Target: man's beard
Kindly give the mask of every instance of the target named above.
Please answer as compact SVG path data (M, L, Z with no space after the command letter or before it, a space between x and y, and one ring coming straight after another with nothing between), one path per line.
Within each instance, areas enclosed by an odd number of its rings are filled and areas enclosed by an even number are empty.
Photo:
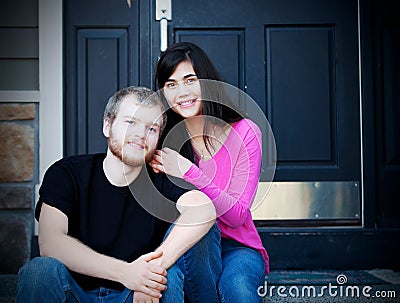
M155 149L150 150L144 157L134 157L130 156L123 152L123 147L118 140L113 139L113 137L111 133L108 139L108 146L112 154L118 158L123 163L130 166L135 167L141 166L148 162L152 159ZM143 153L144 155L144 151L143 149Z

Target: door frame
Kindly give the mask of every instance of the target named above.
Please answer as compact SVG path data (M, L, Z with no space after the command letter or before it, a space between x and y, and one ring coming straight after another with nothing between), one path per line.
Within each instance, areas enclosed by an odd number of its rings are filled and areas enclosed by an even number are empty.
M64 140L63 135L64 124L63 95L63 12L62 8L63 0L39 0L39 87L40 92L39 115L39 180L41 184L45 172L50 165L63 156L63 144Z

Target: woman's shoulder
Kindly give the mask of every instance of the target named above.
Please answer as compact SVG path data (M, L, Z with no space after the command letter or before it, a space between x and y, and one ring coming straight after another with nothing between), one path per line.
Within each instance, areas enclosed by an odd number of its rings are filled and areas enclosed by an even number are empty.
M246 134L250 132L256 134L261 134L261 131L258 125L250 119L246 118L244 118L232 124L232 127L240 134Z

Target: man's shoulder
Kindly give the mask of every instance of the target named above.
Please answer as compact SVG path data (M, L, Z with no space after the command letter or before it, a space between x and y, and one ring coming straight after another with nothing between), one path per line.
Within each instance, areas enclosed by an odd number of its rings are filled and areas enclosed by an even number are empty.
M148 169L150 177L154 185L163 195L167 197L171 200L176 201L181 195L190 190L196 189L196 187L188 182L181 178L173 177L163 173L154 173L151 168Z
M96 154L87 154L67 156L62 158L54 163L52 165L49 169L57 167L66 170L70 172L79 174L85 171L90 171L93 166L97 163L102 163L105 157L105 153L100 153Z
M105 154L103 153L100 153L96 154L89 154L73 155L64 157L54 163L56 163L61 165L74 166L78 166L87 163L91 163L97 160L101 160L105 158Z

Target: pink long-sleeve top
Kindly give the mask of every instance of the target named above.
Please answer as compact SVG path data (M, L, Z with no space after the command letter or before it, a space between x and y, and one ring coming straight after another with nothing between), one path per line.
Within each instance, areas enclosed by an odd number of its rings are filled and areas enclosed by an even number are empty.
M260 173L262 158L261 131L255 123L248 119L243 119L232 124L231 130L222 146L211 159L205 161L198 159L196 166L194 163L184 175L184 179L195 186L208 196L214 203L218 217L217 222L221 232L221 237L235 240L249 247L256 249L263 255L266 265L266 272L269 273L269 258L254 224L250 210L257 190Z

